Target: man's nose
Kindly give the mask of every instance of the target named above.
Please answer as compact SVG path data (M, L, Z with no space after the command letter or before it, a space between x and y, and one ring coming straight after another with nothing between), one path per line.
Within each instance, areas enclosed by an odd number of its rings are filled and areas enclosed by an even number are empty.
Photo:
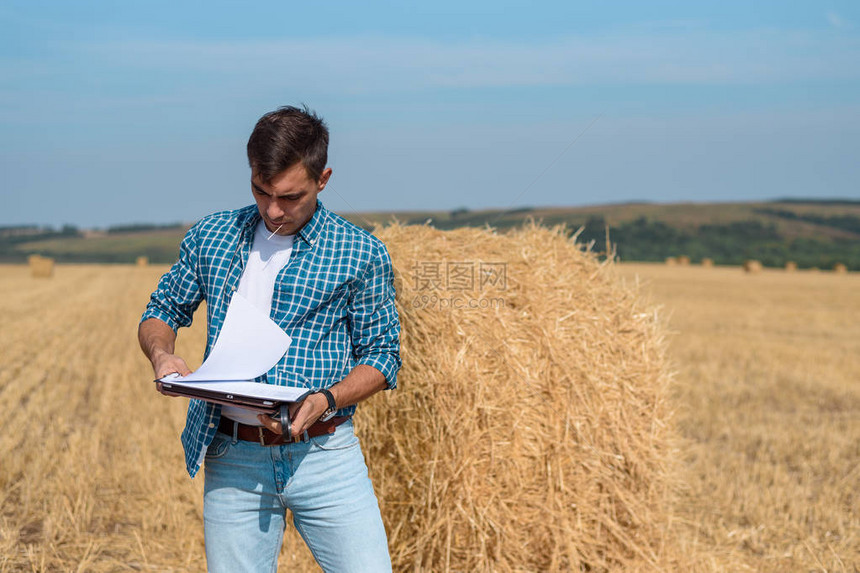
M270 200L269 204L267 208L267 214L270 219L275 220L280 219L284 215L284 211L278 204L277 200Z

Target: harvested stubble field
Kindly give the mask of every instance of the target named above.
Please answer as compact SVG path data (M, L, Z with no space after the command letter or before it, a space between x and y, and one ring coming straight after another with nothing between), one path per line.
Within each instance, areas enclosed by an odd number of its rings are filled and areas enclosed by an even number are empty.
M670 353L676 372L672 395L681 443L683 494L678 507L685 523L694 528L695 543L713 555L714 569L764 571L860 571L860 350L860 275L808 271L788 272L768 268L752 276L735 267L667 267L663 265L622 264L617 271L629 280L642 280L663 308L671 326Z
M632 265L601 266L588 258L575 260L580 283L565 283L567 248L539 230L522 249L490 245L485 235L429 233L407 241L396 227L383 232L400 274L404 325L404 365L400 390L375 398L359 412L357 422L380 495L397 570L577 570L587 562L593 570L853 571L860 566L860 519L856 492L860 489L860 276L766 270L751 277L739 269ZM58 266L52 279L33 279L26 266L1 266L0 283L0 571L203 571L201 480L187 479L177 436L184 422L185 402L155 394L148 364L137 350L135 330L140 311L163 267L107 266ZM441 309L416 296L413 269L448 262L475 262L480 251L483 261L507 260L507 288L480 296L505 299L505 309ZM564 387L569 401L582 400L582 408L556 403L556 390L525 374L534 362L550 369L582 357L583 348L570 346L569 356L556 355L577 329L585 342L599 339L603 354L591 354L599 368L625 383L609 387L583 377L589 365L579 365L571 379L595 383L587 389ZM493 421L513 397L492 395L493 387L445 379L445 372L493 378L503 393L514 393L517 378L534 387L515 418ZM590 307L593 325L546 333L538 319L552 314L557 301ZM310 571L308 554L295 535L288 534L281 560L281 571ZM573 415L565 437L581 447L549 447L543 441L555 426L542 422L559 410ZM649 318L632 326L620 319L625 311L651 318L649 295L669 324L669 363L662 363L662 322ZM179 336L179 353L199 362L203 346L202 330L197 326ZM461 337L461 355L431 355L429 350L446 350L446 338ZM634 387L612 360L643 376L643 390ZM537 277L554 290L529 290L527 277ZM619 396L634 404L618 424ZM624 343L615 346L599 337L620 332ZM522 477L536 462L544 469L533 480ZM645 283L641 294L622 285L638 279ZM372 427L402 431L382 439ZM516 324L506 312L532 314ZM596 491L581 492L569 485L591 485ZM665 390L663 372L676 371ZM653 408L651 416L640 417L643 405ZM593 420L575 419L585 413L596 413ZM469 430L461 441L454 432Z

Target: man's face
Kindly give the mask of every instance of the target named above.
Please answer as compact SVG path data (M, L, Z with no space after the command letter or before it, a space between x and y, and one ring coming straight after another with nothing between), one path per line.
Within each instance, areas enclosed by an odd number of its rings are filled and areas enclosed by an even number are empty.
M302 226L310 220L316 210L317 196L325 187L332 172L331 168L326 168L318 181L309 177L302 163L298 163L278 174L267 184L260 180L256 173L252 173L251 183L252 191L260 214L268 230L281 235L295 234Z

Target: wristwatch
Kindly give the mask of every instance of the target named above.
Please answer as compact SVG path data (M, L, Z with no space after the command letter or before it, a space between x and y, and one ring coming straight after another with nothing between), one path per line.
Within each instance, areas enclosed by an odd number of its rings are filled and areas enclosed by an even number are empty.
M336 402L332 393L327 389L323 389L316 392L323 394L326 398L328 405L328 407L323 413L320 417L319 420L324 422L330 420L335 414L337 410Z

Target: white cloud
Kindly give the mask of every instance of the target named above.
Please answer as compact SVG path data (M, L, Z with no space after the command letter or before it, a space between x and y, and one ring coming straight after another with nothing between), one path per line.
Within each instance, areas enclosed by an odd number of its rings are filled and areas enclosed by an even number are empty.
M838 29L850 29L852 26L851 22L845 19L838 14L832 11L827 11L826 16L827 20L832 27Z
M240 40L214 41L92 40L69 44L58 40L46 45L55 58L0 58L0 99L6 112L0 112L0 121L19 123L19 119L52 112L59 102L78 116L90 114L101 116L127 109L199 109L201 105L255 109L271 105L272 101L348 101L351 97L410 100L429 105L441 90L462 100L476 101L469 90L484 89L627 86L712 86L797 85L812 81L860 81L860 39L854 35L791 30L713 31L695 22L637 26L612 32L532 41L475 40L445 41L422 38L386 36L291 38L275 41ZM849 25L832 12L831 21Z
M807 32L772 30L727 33L671 30L664 32L573 36L552 41L528 43L493 41L444 42L423 39L388 37L319 38L261 42L128 42L85 46L84 53L95 63L157 74L188 74L187 79L206 78L222 86L231 81L243 89L269 89L280 86L293 86L335 88L354 93L399 92L436 88L578 85L778 83L825 79L860 79L860 40Z

